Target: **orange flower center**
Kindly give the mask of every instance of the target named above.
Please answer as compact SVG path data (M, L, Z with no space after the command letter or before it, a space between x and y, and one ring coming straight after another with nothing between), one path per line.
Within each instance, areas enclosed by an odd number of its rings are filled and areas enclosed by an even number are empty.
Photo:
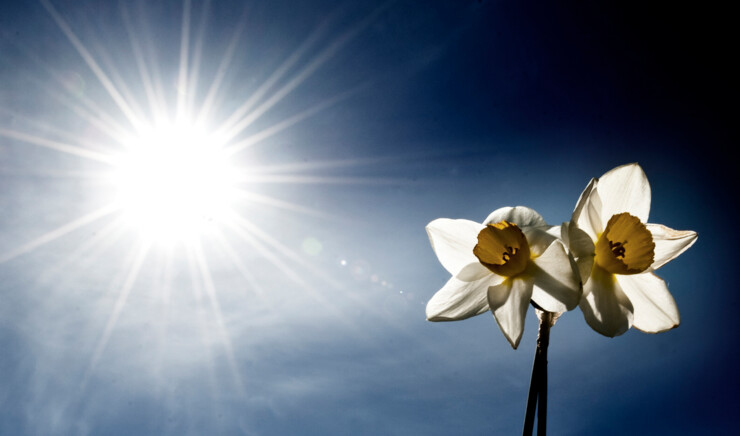
M599 237L595 246L595 262L600 266L612 274L635 274L643 272L653 263L655 246L651 233L638 218L628 213L621 213L612 216L608 222L605 230Z
M502 221L495 224L489 224L478 234L478 242L473 250L474 254L484 266L494 273L506 277L512 277L524 271L530 258L530 247L524 234L517 225L506 221Z

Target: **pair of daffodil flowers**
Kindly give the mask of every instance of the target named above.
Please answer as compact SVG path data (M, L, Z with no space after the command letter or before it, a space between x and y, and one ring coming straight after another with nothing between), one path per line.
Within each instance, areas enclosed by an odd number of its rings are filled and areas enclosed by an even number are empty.
M632 326L647 333L658 333L677 327L680 322L678 309L664 281L653 272L688 249L698 239L694 231L677 231L661 225L647 223L651 199L650 187L646 175L638 164L629 164L618 167L591 181L580 196L570 222L551 227L536 211L523 206L501 208L491 213L482 224L462 219L436 219L426 227L433 248L443 266L452 274L452 278L430 300L425 311L429 321L459 321L491 310L507 341L516 349L522 337L526 312L531 301L542 310L559 314L579 306L587 323L597 332L610 337L621 335Z

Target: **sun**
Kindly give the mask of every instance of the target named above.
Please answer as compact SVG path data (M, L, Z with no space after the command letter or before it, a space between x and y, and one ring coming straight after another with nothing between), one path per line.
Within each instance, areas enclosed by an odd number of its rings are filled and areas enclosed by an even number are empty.
M65 294L65 304L75 298L89 310L90 324L98 337L76 394L85 399L86 388L112 343L124 335L115 334L123 327L145 325L148 333L154 325L163 348L157 350L156 365L166 368L170 358L180 366L179 354L170 352L168 339L198 329L203 335L184 341L198 348L187 354L210 362L214 343L222 347L238 394L243 396L242 370L231 337L231 317L242 298L261 311L274 277L284 279L321 304L331 304L313 284L313 280L340 290L341 284L311 259L323 250L320 240L306 237L298 252L283 232L272 233L275 224L305 216L323 219L337 218L302 202L279 199L267 184L354 184L364 179L312 173L317 170L365 163L344 160L320 162L281 161L284 152L248 152L253 146L272 147L281 142L270 139L355 94L362 86L314 101L298 98L291 104L290 96L359 33L355 27L327 42L319 28L261 80L244 85L245 69L229 67L239 61L245 21L241 20L226 46L206 46L207 4L196 26L191 21L191 2L183 2L179 60L157 52L158 41L151 39L146 18L138 21L123 4L120 8L131 49L98 44L99 37L78 37L71 22L49 0L40 1L89 69L85 89L73 93L55 74L50 99L60 104L61 123L31 114L19 129L0 125L0 139L30 144L81 162L80 175L89 191L74 193L75 198L95 206L0 254L0 265L74 234L77 242L59 264L50 267L53 274L63 271L64 281L86 282L74 296ZM90 265L102 266L90 276L74 276L73 266L86 275ZM149 361L152 355L133 353L129 358ZM126 77L133 64L140 75ZM220 48L224 48L221 58L209 58ZM65 213L85 208L81 203ZM265 217L279 221L264 223Z
M134 228L150 241L171 243L196 238L209 229L227 219L238 196L238 172L233 166L220 140L205 129L186 122L158 124L127 140L123 152L117 157L112 179L116 192L116 205L122 212L126 223Z

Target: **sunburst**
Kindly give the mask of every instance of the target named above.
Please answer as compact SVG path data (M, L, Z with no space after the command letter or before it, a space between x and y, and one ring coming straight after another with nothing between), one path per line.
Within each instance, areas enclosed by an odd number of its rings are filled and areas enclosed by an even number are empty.
M142 40L125 5L120 14L130 36L131 51L107 56L95 55L59 10L48 0L40 1L112 102L112 108L82 94L57 96L73 114L96 130L95 140L47 120L42 122L45 134L0 126L0 136L99 165L102 169L96 172L96 183L110 187L112 194L105 204L0 254L0 263L9 261L108 218L95 236L69 254L71 260L103 250L116 236L125 233L131 242L129 255L119 266L120 276L113 280L116 294L90 357L83 386L99 365L143 273L153 258L165 258L159 265L171 265L173 252L184 251L193 288L214 321L218 337L238 390L242 392L241 377L204 244L217 247L258 295L262 289L234 247L242 243L323 304L331 304L305 282L305 275L314 275L329 285L338 286L336 282L260 227L245 212L252 208L279 208L297 214L322 216L322 212L300 204L279 200L249 187L257 183L353 183L365 181L339 177L300 175L292 171L302 165L261 167L245 160L242 152L271 138L351 95L355 90L340 92L285 116L273 124L254 129L258 121L303 84L373 19L372 15L337 38L316 49L323 36L321 28L309 36L242 102L225 115L218 104L231 94L226 77L245 28L236 26L208 86L200 86L206 19L201 20L193 38L191 2L184 1L181 25L179 59L174 97L169 98L158 72L162 69L147 52L156 41ZM171 274L164 270L156 273L161 286L156 287L153 297L167 304L173 299ZM138 69L139 78L123 78L110 59L124 56ZM347 162L323 164L345 166ZM109 141L101 145L101 136Z

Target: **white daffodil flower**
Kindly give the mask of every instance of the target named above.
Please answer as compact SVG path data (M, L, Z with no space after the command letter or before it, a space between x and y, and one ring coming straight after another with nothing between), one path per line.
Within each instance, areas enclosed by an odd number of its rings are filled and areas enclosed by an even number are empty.
M426 228L433 248L442 265L452 274L452 278L429 301L426 308L427 319L431 321L453 321L465 319L491 310L506 339L516 349L522 336L527 308L531 300L545 310L551 312L564 312L577 307L582 291L576 264L561 241L547 231L552 229L536 211L520 206L501 208L491 213L483 224L463 219L438 219L431 222Z
M563 224L561 235L577 262L583 282L583 297L579 305L588 324L599 333L611 337L621 335L632 326L646 333L658 333L677 327L680 322L678 309L664 281L652 273L688 249L698 239L694 231L677 231L658 224L647 224L651 199L651 192L647 178L639 164L628 164L613 169L598 179L592 179L581 195L573 213L571 222Z

